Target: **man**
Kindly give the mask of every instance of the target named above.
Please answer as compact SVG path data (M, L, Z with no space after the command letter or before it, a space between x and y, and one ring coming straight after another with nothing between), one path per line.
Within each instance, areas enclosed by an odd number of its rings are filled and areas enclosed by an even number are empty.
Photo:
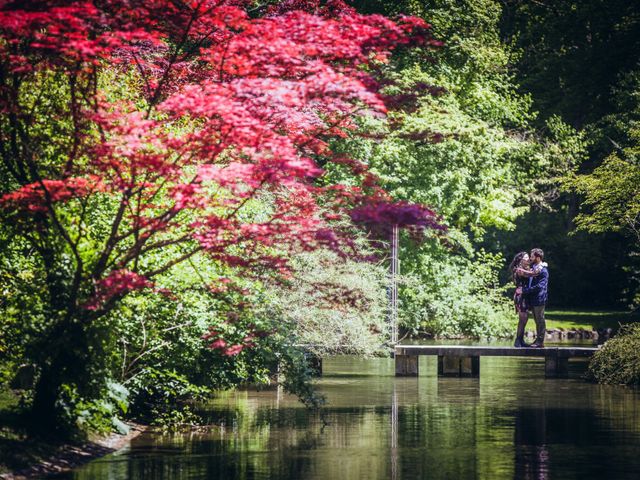
M543 348L546 330L546 325L544 313L548 297L547 293L549 276L547 264L543 262L544 258L544 252L538 248L533 248L530 255L532 264L532 268L537 274L530 278L528 286L518 288L517 293L523 293L527 300L527 304L531 309L533 313L536 326L536 339L530 347L537 348Z

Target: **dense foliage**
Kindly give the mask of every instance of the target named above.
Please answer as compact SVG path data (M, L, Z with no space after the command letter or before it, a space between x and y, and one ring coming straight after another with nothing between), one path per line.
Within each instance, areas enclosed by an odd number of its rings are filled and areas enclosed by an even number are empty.
M625 88L618 91L619 113L605 117L600 123L599 135L606 135L615 145L615 149L591 172L573 176L567 180L567 187L580 196L582 200L581 210L575 219L576 227L583 231L599 234L610 232L616 232L624 235L623 252L630 257L625 263L626 285L622 293L625 300L632 306L640 306L640 265L637 260L640 247L640 126L640 87L638 73L633 72L624 83Z
M30 1L0 3L0 381L21 388L40 428L123 429L122 415L167 425L192 422L191 403L216 389L270 381L278 373L285 386L312 406L321 403L311 387L306 353L381 354L387 342L386 255L391 225L402 226L400 318L407 332L446 336L509 336L515 320L505 285L505 257L534 246L545 248L552 273L551 303L569 305L640 304L639 223L640 20L631 1L424 0L351 2L310 0L257 3L249 0ZM638 332L629 330L594 359L593 378L610 382L607 367L630 356Z
M621 328L619 333L615 338L608 341L594 356L590 363L588 374L589 378L600 383L613 384L640 385L640 326L636 325L628 325Z
M540 127L547 118L558 116L578 131L583 141L584 160L579 169L579 174L589 174L599 167L605 159L625 158L624 150L633 146L631 133L638 118L637 100L638 90L637 82L640 45L640 20L636 3L622 0L568 0L532 2L516 0L505 2L502 24L503 35L521 52L515 71L524 92L530 95L535 107L540 113L536 122ZM590 228L575 233L576 216L581 211L588 216L592 211L594 197L582 206L583 197L581 192L571 189L553 202L551 211L533 211L521 218L514 233L495 232L491 240L500 243L504 252L512 251L527 238L546 248L553 278L550 299L556 305L571 305L577 307L638 307L639 277L640 268L635 240L630 236L614 232L619 229Z
M356 253L353 227L333 224L351 212L367 212L370 220L400 213L419 229L437 225L431 210L404 202L396 208L368 171L353 164L351 184L325 182L321 166L336 162L349 166L349 159L332 151L330 141L353 130L358 115L383 115L387 111L376 71L396 48L432 45L427 25L421 19L360 15L340 2L295 2L249 9L251 2L206 0L186 3L168 0L61 2L3 2L0 6L0 117L2 193L3 282L10 294L2 306L15 342L14 360L37 366L33 405L40 426L72 425L83 411L107 417L125 407L123 383L137 395L138 403L158 405L157 396L179 399L197 393L190 387L194 378L204 377L203 386L233 384L263 375L276 356L268 347L279 331L278 319L254 306L261 303L243 283L260 282L284 282L294 273L289 261L294 254L327 247L341 257ZM263 363L252 356L272 355ZM203 353L203 338L212 351ZM194 271L178 273L187 264ZM304 368L289 360L292 369Z
M393 197L432 205L443 217L448 229L446 240L438 235L419 245L406 241L401 250L401 267L404 278L401 294L403 323L411 330L445 336L469 335L475 337L510 336L514 316L507 297L499 286L498 272L504 268L505 257L516 251L503 251L485 238L486 232L513 230L519 217L533 205L547 206L557 195L560 179L580 160L579 141L574 131L555 116L546 123L546 137L533 129L535 117L530 96L517 93L518 84L511 67L518 54L500 38L501 3L492 0L451 2L433 0L424 2L362 2L362 9L389 14L407 12L428 19L436 37L447 41L429 59L417 58L410 52L399 58L391 76L397 82L384 90L389 96L413 90L413 97L404 96L404 108L391 114L388 122L369 121L361 126L369 138L350 141L344 149L368 162ZM535 246L529 241L523 241L517 248L521 250Z
M348 259L340 260L335 253L324 250L297 256L294 262L298 274L285 285L270 285L266 292L269 311L276 312L282 324L288 326L293 344L305 345L307 351L316 355L354 354L363 355L388 354L386 347L388 337L386 288L388 283L386 262L359 262Z

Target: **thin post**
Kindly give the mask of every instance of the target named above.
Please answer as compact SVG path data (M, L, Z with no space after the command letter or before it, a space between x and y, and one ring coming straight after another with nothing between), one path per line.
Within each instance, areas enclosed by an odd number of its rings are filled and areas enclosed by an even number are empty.
M399 274L399 263L398 246L399 228L397 224L394 224L392 229L391 242L391 257L390 280L389 294L390 304L389 318L391 337L391 342L394 346L398 341L398 297L397 278Z
M397 480L398 460L398 400L395 382L394 382L392 398L391 413L391 480Z

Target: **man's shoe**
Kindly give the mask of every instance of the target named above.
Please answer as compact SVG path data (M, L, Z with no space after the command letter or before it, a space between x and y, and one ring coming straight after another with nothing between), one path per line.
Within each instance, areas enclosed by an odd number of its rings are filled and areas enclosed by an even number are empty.
M543 343L535 342L528 347L533 348L544 348L544 344Z

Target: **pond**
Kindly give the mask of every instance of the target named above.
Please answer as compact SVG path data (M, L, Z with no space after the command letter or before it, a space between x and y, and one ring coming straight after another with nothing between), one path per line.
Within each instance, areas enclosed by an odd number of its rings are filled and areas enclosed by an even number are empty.
M168 435L149 433L137 437L128 447L59 477L77 480L290 479L591 479L638 478L640 473L640 393L630 389L585 383L580 377L587 367L583 360L570 362L570 379L544 379L544 359L528 358L481 358L481 378L437 378L435 357L421 357L419 378L395 378L393 360L337 357L324 360L324 376L317 381L328 402L323 415L307 411L298 401L278 389L234 391L221 394L205 408L213 426L197 432Z

